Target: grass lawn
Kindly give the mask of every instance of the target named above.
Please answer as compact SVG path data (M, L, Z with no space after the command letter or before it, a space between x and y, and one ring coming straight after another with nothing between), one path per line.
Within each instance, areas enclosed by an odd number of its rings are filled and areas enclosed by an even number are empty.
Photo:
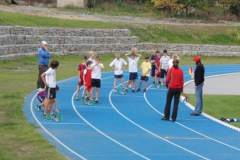
M64 8L59 8L60 12L61 10L66 11L73 11L77 13L92 14L97 14L115 16L129 16L144 17L148 17L163 18L168 17L171 15L164 14L156 9L153 8L153 4L149 3L134 3L134 5L130 5L127 3L123 3L120 5L116 4L116 2L111 2L107 1L109 2L101 2L97 4L94 8L81 8L70 6L68 6Z
M223 117L228 118L240 118L239 112L240 114L240 110L239 103L240 105L240 100L239 96L233 95L204 95L204 112L205 112L219 119L219 118ZM190 95L190 102L191 104L195 104L195 99L194 95ZM230 123L238 127L240 127L240 123Z
M12 60L6 60L0 61L0 84L2 84L0 87L0 135L1 139L0 144L0 159L17 160L32 160L55 159L60 160L65 158L59 154L54 147L47 142L39 133L36 128L27 122L22 112L22 108L25 96L35 89L37 74L37 66L35 57L22 57ZM235 114L240 113L238 105L240 102L239 97L229 96L225 96L213 97L207 96L205 99L205 111L217 117L226 116L238 116ZM76 68L82 57L75 55L71 55L69 56L55 56L54 58L60 60L60 66L57 72L57 79L59 80L64 79L77 74ZM218 64L236 63L240 61L240 57L203 57L204 63L209 64L215 63ZM112 59L112 55L107 54L100 56L106 67L106 71L110 70L108 65ZM181 60L182 64L190 64L192 57L182 57Z
M116 23L90 21L70 20L54 18L47 17L33 16L21 14L2 12L0 10L0 25L17 25L26 26L49 27L53 27L76 28L126 28L131 30L132 35L139 37L139 42L153 42L158 43L162 42L167 43L176 43L199 44L208 44L231 45L240 45L240 27L220 26L207 26L201 27L196 25L194 26L187 26L165 25L147 25Z

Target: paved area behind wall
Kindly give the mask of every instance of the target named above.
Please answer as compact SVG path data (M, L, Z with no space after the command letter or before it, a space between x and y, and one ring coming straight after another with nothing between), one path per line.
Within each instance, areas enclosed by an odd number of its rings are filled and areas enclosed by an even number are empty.
M240 73L238 74L231 74L214 77L212 77L206 78L204 88L204 94L224 95L240 95ZM189 93L194 93L194 86L195 88L193 81L185 86L184 92Z

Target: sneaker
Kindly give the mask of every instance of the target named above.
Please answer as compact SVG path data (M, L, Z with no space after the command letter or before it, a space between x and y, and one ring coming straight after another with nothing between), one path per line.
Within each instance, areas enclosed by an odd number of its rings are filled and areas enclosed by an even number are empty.
M136 92L140 92L142 90L140 88L136 90Z
M113 93L117 94L118 92L118 90L117 89L113 89Z
M79 96L77 94L74 99L74 100L78 101L79 100Z
M170 118L164 117L160 120L169 121L169 119Z
M50 114L46 114L45 117L45 119L50 120L51 120L51 115Z

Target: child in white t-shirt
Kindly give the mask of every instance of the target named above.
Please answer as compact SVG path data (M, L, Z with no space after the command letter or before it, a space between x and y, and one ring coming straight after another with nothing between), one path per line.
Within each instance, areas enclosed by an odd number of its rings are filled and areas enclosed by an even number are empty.
M130 54L126 54L127 58L128 58L129 72L129 76L128 87L131 87L132 88L132 92L135 92L136 90L136 81L138 78L138 62L141 56L140 54L137 54L137 48L133 48L132 47L131 52Z
M93 89L92 96L94 95L94 90L95 92L95 103L98 103L99 101L99 92L101 85L101 80L102 70L104 67L105 66L101 63L100 62L100 57L98 56L96 56L95 61L91 66L92 70L91 81ZM90 98L93 99L93 97Z
M52 60L50 64L50 68L45 72L41 75L41 77L45 85L46 91L46 98L45 98L43 103L45 110L44 109L44 114L46 117L50 117L50 114L52 110L52 108L55 103L57 87L56 74L56 70L59 65L59 62L55 60Z
M120 57L120 54L116 54L116 58L111 62L109 66L113 68L114 72L114 81L113 85L114 91L116 94L118 90L117 89L117 82L120 81L122 89L126 90L126 89L123 85L124 80L123 75L124 71L122 70L124 70L124 66L128 65L127 64L127 63L124 59Z
M163 86L165 83L164 78L166 77L168 68L169 68L169 62L170 58L167 54L167 50L164 50L163 53L163 55L160 60L161 68L161 72L160 81Z

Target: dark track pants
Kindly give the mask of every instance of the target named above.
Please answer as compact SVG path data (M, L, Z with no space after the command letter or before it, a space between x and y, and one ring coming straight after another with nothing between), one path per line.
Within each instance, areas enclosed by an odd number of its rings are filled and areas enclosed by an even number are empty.
M169 119L170 115L171 105L172 100L174 97L174 106L171 118L172 118L173 121L175 121L177 117L178 108L180 96L181 94L181 90L179 89L169 89L167 95L166 103L164 111L164 117L168 119Z

